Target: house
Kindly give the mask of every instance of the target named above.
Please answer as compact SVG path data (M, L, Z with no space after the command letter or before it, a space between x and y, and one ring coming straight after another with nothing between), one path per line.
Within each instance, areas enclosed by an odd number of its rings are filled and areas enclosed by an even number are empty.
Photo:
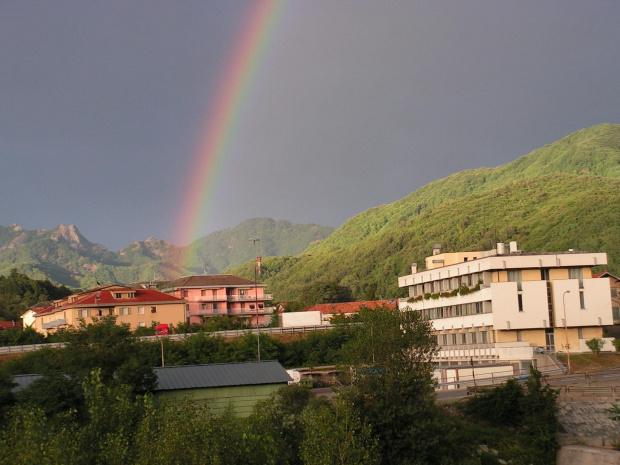
M309 306L298 312L289 312L281 314L281 327L315 326L324 325L330 325L332 318L336 315L341 315L345 317L349 317L360 311L362 307L370 308L374 308L378 306L385 306L393 308L398 308L398 303L393 300L378 300L376 301L362 301L335 303L318 304Z
M211 411L215 413L221 412L231 406L237 415L244 417L250 414L256 402L270 397L273 392L292 381L285 369L276 361L256 362L162 367L154 369L158 382L154 393L158 396L164 396L173 400L181 400L187 398L197 401L206 401Z
M53 301L42 301L29 308L29 309L20 316L22 320L23 326L24 328L29 327L33 325L35 321L35 316L53 305Z
M604 328L607 333L616 338L620 338L620 278L610 274L607 270L593 275L594 278L608 279L610 284L610 291L613 322L613 326L608 326Z
M574 251L547 253L528 253L518 250L516 243L511 241L509 251L502 242L490 251L442 253L439 245L433 246L433 255L425 259L426 270L418 272L416 262L411 267L412 273L398 278L399 287L408 289L409 297L399 300L399 308L404 311L416 311L431 320L440 346L437 361L440 366L448 367L478 363L500 362L518 365L523 369L531 364L536 351L549 351L578 352L587 350L585 340L603 337L603 326L613 324L612 316L609 279L593 279L592 267L607 264L607 254ZM608 341L604 350L613 349Z
M187 301L186 306L187 317L190 323L201 323L203 319L221 315L236 316L245 320L253 326L269 324L273 313L273 308L269 304L273 297L264 292L265 285L254 281L228 274L204 275L183 277L159 286L161 291Z
M40 311L34 315L35 320L31 327L45 335L70 326L79 326L80 322L91 323L93 319L109 316L116 316L116 323L126 323L130 325L130 329L134 330L140 327L149 327L154 323L166 323L173 326L185 321L185 301L176 297L151 289L135 289L127 286L117 285L109 285L74 294L53 302L51 306Z

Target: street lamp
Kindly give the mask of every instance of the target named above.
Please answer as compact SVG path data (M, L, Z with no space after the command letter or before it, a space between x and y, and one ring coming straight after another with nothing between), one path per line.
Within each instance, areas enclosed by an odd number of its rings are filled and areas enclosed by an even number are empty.
M571 292L569 291L571 290L566 290L563 294L563 301L564 319L564 323L565 335L566 343L567 357L568 371L569 375L571 372L570 353L569 348L570 350L570 345L568 341L567 323L566 314L565 295Z
M262 361L261 360L260 347L260 331L259 322L258 299L258 291L257 274L257 270L259 262L259 257L257 257L254 267L255 306L256 314L257 338L257 348L258 362ZM259 242L259 254L260 252L260 238L249 239L253 241L254 247L254 252L256 252L256 243Z

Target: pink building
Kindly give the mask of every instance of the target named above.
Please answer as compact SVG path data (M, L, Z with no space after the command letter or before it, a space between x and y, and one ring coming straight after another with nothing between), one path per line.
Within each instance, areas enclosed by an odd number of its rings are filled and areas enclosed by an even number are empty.
M205 318L221 315L236 316L247 320L252 326L269 324L273 313L273 309L268 302L272 300L272 296L264 293L265 285L254 281L232 275L204 275L183 277L160 286L160 290L185 300L187 316L190 323L200 323Z

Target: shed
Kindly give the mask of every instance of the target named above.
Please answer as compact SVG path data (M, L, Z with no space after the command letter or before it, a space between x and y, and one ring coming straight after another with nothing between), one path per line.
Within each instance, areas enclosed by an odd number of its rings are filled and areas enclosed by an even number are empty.
M273 392L292 381L285 369L276 361L255 362L163 367L154 369L158 382L154 394L177 400L188 398L199 401L206 401L210 409L215 413L221 412L230 405L239 416L248 416L256 403L260 400L268 398Z

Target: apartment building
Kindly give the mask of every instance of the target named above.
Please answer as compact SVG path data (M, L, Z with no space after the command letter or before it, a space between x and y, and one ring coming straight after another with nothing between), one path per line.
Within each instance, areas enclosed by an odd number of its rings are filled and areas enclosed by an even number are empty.
M273 313L273 307L268 304L274 298L270 295L265 293L265 284L232 275L222 274L216 275L187 276L158 286L161 291L182 299L186 301L186 312L189 323L201 323L203 319L221 315L234 316L244 319L253 326L269 324Z
M108 316L115 316L117 324L128 323L132 331L140 327L149 327L154 323L165 323L172 326L185 321L185 301L176 297L151 289L135 289L130 287L118 285L109 285L74 294L59 300L53 301L49 307L42 309L38 309L30 316L35 319L30 326L36 330L46 335L70 326L78 327L82 320L87 324L92 323L94 318L100 318Z
M509 248L501 243L491 251L442 253L439 245L433 245L433 255L425 258L425 271L417 271L417 264L412 264L412 274L399 277L399 287L409 289L408 297L399 300L399 308L404 311L417 311L431 320L437 335L440 348L437 360L442 365L503 361L510 365L522 362L521 367L531 362L536 352L579 352L584 350L586 340L603 336L603 326L613 324L609 279L593 278L592 267L607 264L607 254L574 251L547 253L528 253L518 250L516 242L511 242Z

